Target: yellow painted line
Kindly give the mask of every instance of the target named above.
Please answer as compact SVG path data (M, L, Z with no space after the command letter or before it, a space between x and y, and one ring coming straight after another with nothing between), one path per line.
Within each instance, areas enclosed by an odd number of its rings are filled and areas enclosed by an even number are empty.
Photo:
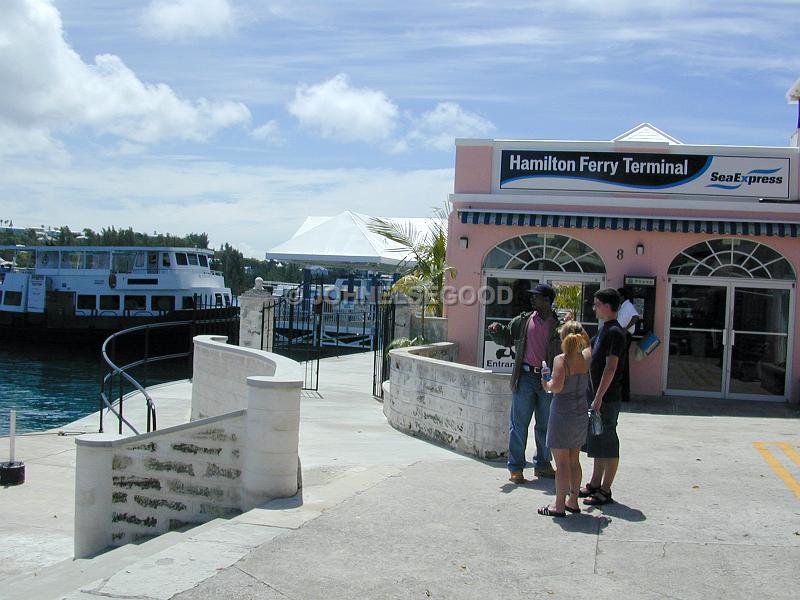
M800 484L791 475L774 455L766 448L766 444L762 442L753 442L754 446L773 470L795 494L800 499Z
M800 465L800 454L794 450L790 444L786 443L778 443L778 445L784 452L788 456L797 464Z

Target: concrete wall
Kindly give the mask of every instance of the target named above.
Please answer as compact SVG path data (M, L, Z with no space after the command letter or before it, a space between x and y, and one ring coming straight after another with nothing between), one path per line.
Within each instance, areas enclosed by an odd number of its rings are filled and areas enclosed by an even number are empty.
M129 438L105 439L104 434L79 437L76 491L76 556L85 556L108 546L118 546L163 533L191 523L201 523L217 517L236 514L241 510L242 447L244 436L244 410L234 413ZM95 477L85 467L88 459L103 470L102 477ZM96 510L78 510L77 506L86 507L94 503Z
M426 342L431 343L444 342L448 340L447 333L448 329L447 322L447 318L441 317L425 316L424 323L420 314L412 314L410 318L410 323L411 339L418 336L422 336Z
M510 376L456 363L458 348L457 344L444 342L426 346L397 349L390 352L390 382L384 398L384 413L390 424L399 430L440 442L463 453L483 459L498 459L507 455L508 443L508 424L511 396L509 385Z
M154 432L128 437L112 434L92 434L77 437L75 524L75 557L90 556L110 546L117 546L184 526L251 509L274 498L293 496L298 490L298 456L301 380L297 363L264 352L229 346L215 336L199 336L194 343L205 357L199 360L207 378L193 381L193 391L204 386L204 381L213 381L213 390L198 390L198 398L203 402L213 399L210 410L239 404L235 410ZM261 373L272 371L271 375L242 376L247 368L247 364Z
M277 371L284 377L301 377L298 364L287 358L263 351L225 345L225 336L197 336L194 340L193 375L191 420L217 415L241 409L246 407L247 389L246 380L247 376L274 376Z

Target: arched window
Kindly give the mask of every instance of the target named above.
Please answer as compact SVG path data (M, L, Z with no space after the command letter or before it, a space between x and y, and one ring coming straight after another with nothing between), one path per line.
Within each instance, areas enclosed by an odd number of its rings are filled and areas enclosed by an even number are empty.
M531 233L506 240L493 248L487 255L484 261L484 268L489 269L583 273L606 273L605 265L599 255L590 247L577 239L562 235L555 234Z
M787 280L795 280L796 276L790 263L778 252L762 244L750 240L733 238L722 238L698 243L682 251L672 262L668 271L670 275L710 277L749 278Z

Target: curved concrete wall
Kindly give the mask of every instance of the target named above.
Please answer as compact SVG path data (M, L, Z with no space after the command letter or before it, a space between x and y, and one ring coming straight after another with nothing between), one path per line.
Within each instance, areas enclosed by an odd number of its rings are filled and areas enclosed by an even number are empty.
M261 376L274 377L277 373L281 378L302 379L298 363L287 358L261 350L228 345L224 336L205 335L194 337L193 375L191 420L199 419L226 413L245 408L247 404L247 389L246 378L250 376Z
M424 346L390 350L390 378L388 393L384 397L384 413L391 426L414 435L437 441L466 454L489 460L506 457L508 447L508 425L511 396L509 385L510 376L454 362L457 358L458 346L450 341Z

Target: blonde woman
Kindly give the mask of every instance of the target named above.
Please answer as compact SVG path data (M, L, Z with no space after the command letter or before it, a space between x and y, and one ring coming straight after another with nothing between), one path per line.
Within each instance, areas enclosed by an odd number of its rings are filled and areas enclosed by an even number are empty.
M551 450L556 462L556 494L555 503L540 508L537 512L543 516L564 517L566 512L579 513L578 498L582 474L579 459L579 451L586 441L588 426L587 390L589 386L589 367L591 360L591 350L589 338L582 326L577 321L567 321L559 331L563 353L555 357L552 369L552 380L542 383L546 390L554 394L552 398L546 443Z

